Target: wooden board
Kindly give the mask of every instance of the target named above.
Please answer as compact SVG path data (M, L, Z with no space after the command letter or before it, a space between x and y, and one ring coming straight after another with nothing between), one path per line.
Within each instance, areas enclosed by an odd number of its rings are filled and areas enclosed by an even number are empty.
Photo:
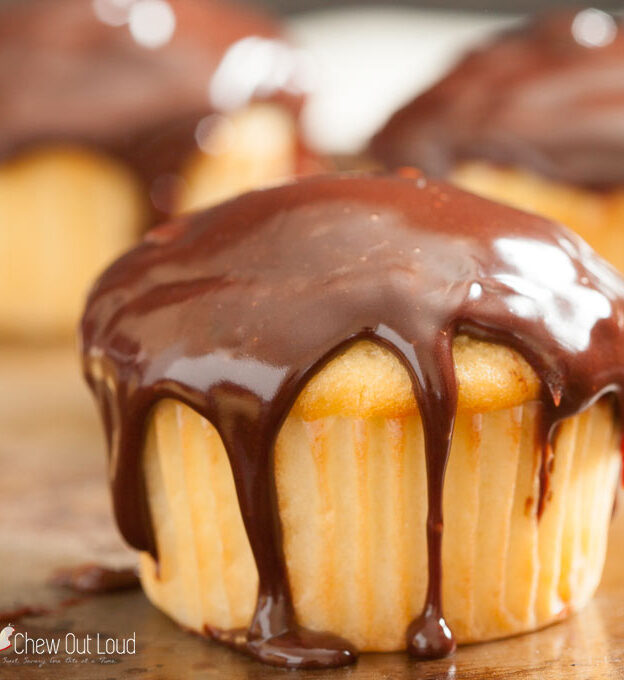
M69 606L58 605L69 594L46 583L54 568L92 561L119 566L134 563L135 555L121 543L111 518L102 435L93 404L81 381L74 351L68 348L34 351L0 348L0 612L26 605L50 609L48 614L21 618L16 624L16 631L45 639L60 638L71 632L79 639L87 635L122 639L136 634L136 655L107 654L69 655L18 656L12 651L0 652L0 677L23 678L147 678L151 680L228 678L260 680L284 675L293 678L330 678L356 680L418 678L428 679L475 678L604 679L624 677L624 511L614 519L605 575L597 596L585 611L565 622L536 633L501 641L460 648L453 658L429 663L417 663L403 654L364 654L355 667L323 672L313 671L292 673L262 665L178 628L149 604L139 591L89 598Z

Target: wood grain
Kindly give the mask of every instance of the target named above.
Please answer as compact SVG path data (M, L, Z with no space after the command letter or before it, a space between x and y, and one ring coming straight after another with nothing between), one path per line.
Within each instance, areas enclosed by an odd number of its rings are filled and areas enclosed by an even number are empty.
M280 677L362 680L415 678L432 679L476 678L603 679L624 678L624 578L621 567L624 556L624 511L614 518L605 574L596 598L581 614L542 631L497 642L463 647L450 659L426 663L415 662L402 654L364 654L355 667L328 672L290 672L266 667L178 628L150 605L139 591L85 599L68 607L59 605L69 594L46 584L50 574L56 567L93 561L114 565L133 564L135 555L121 543L113 523L105 480L106 470L101 431L92 401L81 382L75 352L67 348L34 351L0 348L0 613L25 605L52 609L48 614L18 620L16 629L32 636L57 637L68 632L123 637L136 633L137 651L136 655L90 656L70 664L62 653L55 665L49 656L31 657L38 665L26 664L12 652L0 653L0 677L27 678L148 678L152 680L225 678L255 680Z

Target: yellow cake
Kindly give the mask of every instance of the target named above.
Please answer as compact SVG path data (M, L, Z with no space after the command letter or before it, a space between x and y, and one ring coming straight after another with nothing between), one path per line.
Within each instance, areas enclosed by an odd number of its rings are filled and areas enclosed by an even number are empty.
M606 401L565 423L557 439L550 501L539 521L536 511L540 454L535 433L539 381L525 361L512 350L459 336L453 352L460 389L457 420L445 487L444 592L446 618L460 644L491 639L539 628L585 606L600 581L620 461L617 434L610 404ZM286 559L298 622L315 630L329 630L355 643L361 651L405 650L405 628L422 608L426 584L426 482L422 428L408 375L390 351L362 341L331 362L304 389L280 431L275 450L275 468ZM202 633L205 626L229 629L249 626L256 599L257 573L240 514L230 466L221 440L211 424L184 404L171 399L158 402L151 416L143 464L158 547L159 567L147 553L141 560L141 581L152 602L186 627Z
M618 395L624 384L624 280L571 231L548 220L489 201L410 171L398 176L339 175L313 178L250 194L157 228L143 244L112 265L94 286L83 317L81 337L85 375L100 407L110 449L110 475L117 521L126 540L141 552L141 579L148 598L181 625L276 666L314 668L352 663L358 652L406 650L420 660L451 654L457 644L484 641L537 629L578 611L589 601L600 580L620 467L621 407Z

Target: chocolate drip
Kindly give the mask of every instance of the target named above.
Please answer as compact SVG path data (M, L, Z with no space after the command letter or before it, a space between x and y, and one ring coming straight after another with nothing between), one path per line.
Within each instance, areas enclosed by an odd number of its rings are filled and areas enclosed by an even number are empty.
M85 373L100 405L110 447L111 478L117 519L124 537L135 547L158 556L144 486L141 459L146 425L153 405L162 398L180 399L212 423L221 436L230 461L244 523L259 574L258 602L249 631L206 631L214 637L270 663L292 666L332 666L355 659L352 645L333 636L302 630L296 623L284 558L273 466L273 448L279 429L305 383L330 360L357 340L367 339L385 346L399 358L409 373L423 423L428 487L428 587L423 612L407 631L408 650L422 658L449 654L455 643L443 617L441 591L442 496L457 401L451 342L460 333L515 348L530 362L543 382L541 444L545 452L557 422L590 406L608 391L619 394L624 383L624 280L566 228L407 172L403 177L340 176L314 178L274 189L251 193L205 212L161 226L105 272L90 295L81 326ZM550 469L543 465L544 485Z
M136 570L128 568L117 569L91 563L72 567L58 569L51 575L50 584L69 589L81 594L98 595L133 589L141 586Z
M109 0L33 0L27 3L13 3L0 9L0 90L4 94L0 119L0 158L6 159L34 148L61 145L71 145L98 150L125 162L143 182L151 199L155 218L161 218L173 210L175 189L183 181L178 175L194 152L200 153L199 125L208 126L221 115L257 100L277 101L297 116L301 103L299 55L282 40L279 25L257 11L219 0L166 0L172 17L146 18L144 25L133 11L133 2L119 4ZM311 155L300 140L299 163L305 166ZM165 31L159 44L149 43L160 30ZM266 63L264 71L258 72L257 64ZM171 37L166 35L168 21Z
M578 11L562 10L540 16L519 28L505 32L467 55L439 82L394 114L371 142L371 153L387 167L416 166L433 176L446 177L461 161L482 160L502 165L528 168L556 180L599 189L621 187L624 183L624 34L621 22L596 9Z
M0 612L0 622L8 624L18 622L24 618L31 617L35 617L47 615L50 611L49 609L41 606L34 606L27 605L1 611Z

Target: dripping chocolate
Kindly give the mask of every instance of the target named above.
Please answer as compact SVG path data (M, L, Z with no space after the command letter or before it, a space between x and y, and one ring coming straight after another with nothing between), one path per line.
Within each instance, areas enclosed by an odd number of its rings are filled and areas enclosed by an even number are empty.
M451 345L458 333L509 346L523 355L541 379L542 490L547 488L549 444L558 424L612 392L618 399L624 384L624 280L579 238L555 223L486 200L409 171L402 176L340 176L318 177L247 195L156 229L102 275L91 292L82 322L82 344L85 374L100 408L109 443L113 499L119 528L130 545L157 556L140 460L147 419L156 401L170 397L189 405L217 428L229 457L243 520L258 572L259 588L255 613L248 631L206 631L214 637L269 663L305 667L337 666L354 661L357 652L347 640L301 628L297 623L288 582L273 476L272 451L279 429L304 385L327 361L356 341L364 338L385 346L397 356L410 375L424 428L428 499L428 586L424 608L406 632L409 652L422 659L451 653L455 643L442 611L442 492L458 401Z

